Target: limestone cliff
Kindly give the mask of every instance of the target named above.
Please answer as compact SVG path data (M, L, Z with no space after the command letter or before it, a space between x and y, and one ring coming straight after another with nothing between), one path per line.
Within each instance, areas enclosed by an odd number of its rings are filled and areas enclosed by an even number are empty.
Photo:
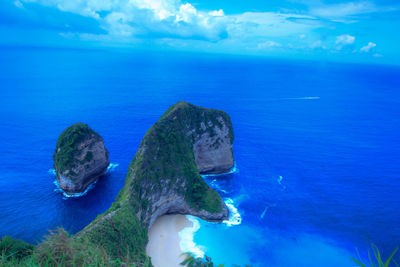
M232 149L233 137L233 130L229 116L223 111L203 108L184 102L180 102L169 108L166 112L146 133L129 167L125 185L110 209L101 215L77 236L88 238L104 247L110 254L121 257L127 254L135 258L139 266L144 265L149 260L145 253L145 248L147 241L147 231L157 218L165 214L190 214L206 220L220 222L228 218L229 212L221 197L201 178L200 173L221 173L229 170L234 164Z
M88 127L89 126L80 122L69 127L62 132L56 144L56 150L53 156L54 162L54 167L56 171L58 183L61 189L70 194L83 192L87 187L106 171L109 164L108 154L109 154L104 145L104 142L100 135Z

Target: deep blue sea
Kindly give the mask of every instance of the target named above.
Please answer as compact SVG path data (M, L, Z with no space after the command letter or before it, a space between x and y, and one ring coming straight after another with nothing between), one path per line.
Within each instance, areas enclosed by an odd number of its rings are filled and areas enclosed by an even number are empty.
M387 256L400 242L400 68L391 66L344 64L323 62L295 61L239 56L196 54L172 52L165 53L99 50L80 50L33 48L0 48L0 236L8 235L35 243L52 229L62 226L74 234L107 209L123 186L128 165L146 131L170 105L182 100L206 107L225 110L231 116L235 134L234 151L237 171L231 174L204 178L227 199L231 199L242 220L240 225L213 224L198 220L200 228L194 235L194 243L217 263L263 266L355 266L348 258L356 255L356 248L363 252L373 241ZM69 125L79 121L87 123L103 136L115 168L106 175L83 197L71 199L56 190L52 168L52 156L58 136Z

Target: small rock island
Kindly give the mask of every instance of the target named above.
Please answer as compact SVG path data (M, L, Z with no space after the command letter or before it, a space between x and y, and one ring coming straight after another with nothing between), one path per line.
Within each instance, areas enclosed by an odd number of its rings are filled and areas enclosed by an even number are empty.
M82 123L76 123L64 130L59 137L56 145L56 149L53 155L54 163L54 167L56 171L56 176L60 187L65 193L70 194L82 193L92 183L100 176L105 173L109 164L109 153L105 147L104 144L103 138L86 124Z

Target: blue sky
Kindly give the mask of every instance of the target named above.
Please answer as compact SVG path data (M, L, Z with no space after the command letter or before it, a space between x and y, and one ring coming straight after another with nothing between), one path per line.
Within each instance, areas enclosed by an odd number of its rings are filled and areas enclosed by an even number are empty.
M88 48L95 47L120 47L138 49L193 51L220 53L247 54L274 57L320 59L360 62L382 62L392 64L400 64L400 54L398 50L400 39L400 3L392 0L367 1L305 0L194 0L187 1L176 0L3 0L0 4L0 46L51 46Z

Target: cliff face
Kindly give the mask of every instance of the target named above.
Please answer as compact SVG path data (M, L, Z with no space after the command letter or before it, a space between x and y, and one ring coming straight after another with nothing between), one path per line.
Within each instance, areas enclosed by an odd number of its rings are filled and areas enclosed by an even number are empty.
M195 134L193 149L196 164L200 174L218 174L228 172L234 165L234 161L232 147L232 128L230 121L225 121L222 116L217 116L217 124L213 123L211 120L207 121L207 126L203 121L200 125L203 133ZM207 129L213 129L210 131Z
M232 125L229 117L225 112L195 106L185 102L179 102L170 108L147 132L141 143L137 152L129 167L125 185L110 209L85 228L80 235L99 243L114 255L135 254L140 261L148 260L144 253L147 240L147 231L158 217L167 214L190 214L206 220L220 222L228 218L229 212L226 206L218 194L207 185L199 173L220 173L229 170L234 164L232 151L233 135ZM112 240L117 240L118 245L116 250Z
M85 124L77 123L64 130L57 141L56 150L53 156L55 169L57 174L57 178L60 188L69 194L82 192L93 182L106 171L109 164L108 153L104 145L104 142L100 135L95 132Z

